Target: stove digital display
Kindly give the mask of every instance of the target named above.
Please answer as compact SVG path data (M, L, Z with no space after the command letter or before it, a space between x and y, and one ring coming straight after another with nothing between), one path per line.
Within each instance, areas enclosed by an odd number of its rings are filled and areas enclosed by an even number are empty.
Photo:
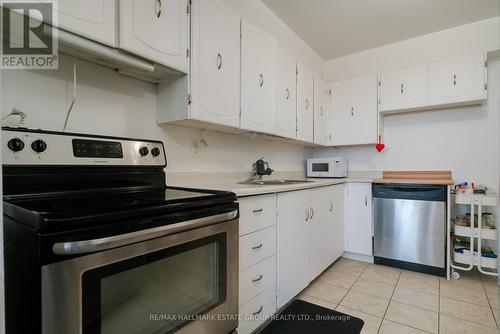
M102 141L89 140L77 139L73 139L72 142L73 149L73 153L75 157L97 158L123 158L123 154L122 147L120 142Z

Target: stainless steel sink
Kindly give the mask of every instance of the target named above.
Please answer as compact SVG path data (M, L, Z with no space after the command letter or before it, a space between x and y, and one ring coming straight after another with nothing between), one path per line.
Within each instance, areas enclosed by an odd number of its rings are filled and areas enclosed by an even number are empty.
M254 181L249 181L239 182L239 184L254 185L287 185L305 183L309 183L314 181L302 180L290 180L276 179L278 180L274 180Z

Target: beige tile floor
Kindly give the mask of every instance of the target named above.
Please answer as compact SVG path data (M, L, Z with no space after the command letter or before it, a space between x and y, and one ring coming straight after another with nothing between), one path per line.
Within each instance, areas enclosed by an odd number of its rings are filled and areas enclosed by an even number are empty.
M297 298L363 319L365 323L361 334L404 334L408 333L473 334L489 334L500 333L500 288L496 283L496 278L482 275L476 272L461 272L461 279L448 281L436 276L418 273L341 258L332 265L304 290Z

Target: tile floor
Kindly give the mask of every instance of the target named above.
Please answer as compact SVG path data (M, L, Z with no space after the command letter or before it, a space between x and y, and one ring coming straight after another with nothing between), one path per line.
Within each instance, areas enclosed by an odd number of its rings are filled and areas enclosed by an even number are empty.
M404 334L408 333L473 334L490 334L500 333L500 288L496 283L496 278L482 275L476 272L461 273L461 279L448 281L436 276L418 273L341 258L330 267L300 294L297 298L363 319L365 323L361 334Z

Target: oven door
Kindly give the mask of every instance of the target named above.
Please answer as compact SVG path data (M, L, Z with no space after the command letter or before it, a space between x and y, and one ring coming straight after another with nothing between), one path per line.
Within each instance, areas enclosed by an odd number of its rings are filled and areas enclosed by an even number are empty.
M229 333L237 327L238 281L238 222L236 218L228 221L147 240L47 265L42 267L42 320L43 334L158 334L178 332L183 333Z

